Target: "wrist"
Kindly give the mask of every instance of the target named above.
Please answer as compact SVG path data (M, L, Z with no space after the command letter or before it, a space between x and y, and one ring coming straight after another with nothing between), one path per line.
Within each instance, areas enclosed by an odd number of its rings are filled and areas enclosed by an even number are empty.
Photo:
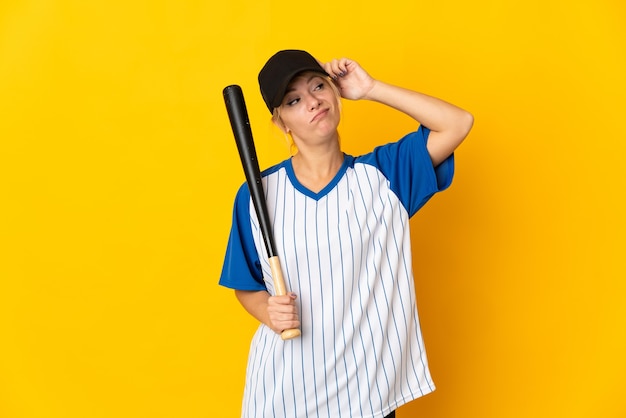
M376 101L380 101L381 99L380 91L384 88L384 83L376 79L372 79L370 86L366 90L362 98L365 100Z

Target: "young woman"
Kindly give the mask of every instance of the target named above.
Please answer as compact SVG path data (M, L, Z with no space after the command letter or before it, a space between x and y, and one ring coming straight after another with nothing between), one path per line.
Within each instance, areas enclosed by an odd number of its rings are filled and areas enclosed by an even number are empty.
M297 152L289 159L263 172L263 181L287 287L292 293L275 297L267 257L247 186L243 184L236 196L233 221L220 284L233 289L242 306L261 323L250 347L242 417L389 417L400 406L434 390L420 329L414 290L409 229L409 220L434 194L450 186L454 169L453 153L472 128L473 118L468 112L439 99L373 79L357 62L344 57L322 64L305 51L284 50L271 57L259 74L260 91L276 125L293 140ZM340 99L374 101L393 108L417 120L418 129L393 143L379 146L370 153L355 158L342 152L339 141ZM301 337L283 342L279 332L300 327Z

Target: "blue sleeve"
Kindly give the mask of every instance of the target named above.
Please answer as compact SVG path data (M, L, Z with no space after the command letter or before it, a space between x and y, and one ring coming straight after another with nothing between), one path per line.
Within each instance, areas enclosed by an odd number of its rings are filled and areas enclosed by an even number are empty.
M444 190L450 186L454 173L454 153L435 168L426 147L430 131L427 127L420 126L417 132L412 132L396 142L377 147L368 155L364 156L362 162L373 164L382 172L389 181L391 188L405 207L411 217L436 193Z
M246 183L240 187L235 199L232 225L219 284L233 289L254 291L266 289L263 279L259 257L253 239L250 218L250 193Z

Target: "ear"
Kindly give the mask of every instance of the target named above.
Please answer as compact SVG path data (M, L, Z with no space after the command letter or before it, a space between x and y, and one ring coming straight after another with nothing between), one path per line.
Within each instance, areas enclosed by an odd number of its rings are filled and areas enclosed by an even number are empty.
M291 131L290 130L284 123L280 117L279 115L278 117L276 117L272 118L272 122L284 133L287 134Z

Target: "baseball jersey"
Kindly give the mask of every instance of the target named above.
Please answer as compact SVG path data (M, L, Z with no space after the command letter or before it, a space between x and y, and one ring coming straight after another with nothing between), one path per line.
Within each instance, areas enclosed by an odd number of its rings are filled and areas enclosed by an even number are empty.
M251 342L242 407L242 417L383 417L400 406L435 389L430 374L418 317L413 279L409 220L436 192L446 189L452 181L454 170L453 155L434 169L426 147L429 130L422 127L396 142L377 147L370 153L356 157L345 155L343 164L333 180L317 194L298 183L289 159L264 171L262 178L277 248L287 288L298 295L296 303L301 323L301 337L285 341L268 327L261 323ZM234 289L275 293L266 251L247 185L243 184L236 194L232 229L219 284Z

